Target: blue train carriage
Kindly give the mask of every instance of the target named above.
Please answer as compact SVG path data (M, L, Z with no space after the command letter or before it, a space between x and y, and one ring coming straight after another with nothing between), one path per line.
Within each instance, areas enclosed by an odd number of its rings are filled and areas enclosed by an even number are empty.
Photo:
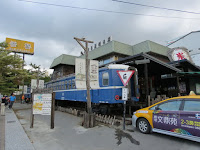
M122 88L124 87L121 80L117 73L118 70L135 70L135 72L128 85L129 91L129 95L128 97L129 101L138 101L139 99L137 72L137 69L126 65L121 65L114 64L110 65L106 66L108 67L100 68L99 71L99 88L93 89L92 88L90 92L93 111L99 112L105 114L105 113L109 113L112 108L112 110L117 109L121 109L122 107L123 101L121 100L122 94ZM56 93L55 96L56 101L62 101L81 102L86 103L87 94L87 90L85 89L76 89L75 75L72 75L67 77L46 83L46 88L51 89Z

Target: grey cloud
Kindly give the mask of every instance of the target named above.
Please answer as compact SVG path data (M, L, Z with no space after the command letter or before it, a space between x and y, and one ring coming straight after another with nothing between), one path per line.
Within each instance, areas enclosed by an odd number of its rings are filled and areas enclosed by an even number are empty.
M116 14L110 13L90 11L57 7L49 6L20 2L16 0L1 0L0 3L1 20L4 20L0 24L0 31L5 37L8 35L12 38L16 38L35 42L35 56L27 56L26 61L40 64L47 68L50 66L54 58L62 54L62 53L74 55L79 55L82 49L72 37L85 37L90 40L92 40L96 43L112 35L114 39L131 45L147 40L151 40L163 44L168 40L174 38L191 31L189 30L197 29L197 25L192 24L193 22L200 23L196 21L186 21L182 20L147 17L131 15ZM128 5L114 2L110 0L93 1L89 0L67 0L69 1L61 0L59 2L56 0L52 0L46 1L38 0L36 1L83 7L119 11L148 14L185 16L185 14L173 12L157 10L150 8L139 7L132 5ZM178 9L185 9L191 11L199 11L192 9L200 4L198 0L192 2L189 0L177 0L176 3L171 0L163 2L163 1L142 0L136 2L140 3ZM187 15L190 17L194 17L194 15ZM189 27L185 24L191 24ZM132 2L134 1L128 0Z

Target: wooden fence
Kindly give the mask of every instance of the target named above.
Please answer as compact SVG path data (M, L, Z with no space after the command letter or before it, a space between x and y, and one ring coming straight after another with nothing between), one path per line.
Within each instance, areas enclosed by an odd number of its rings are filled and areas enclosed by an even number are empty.
M169 97L166 97L166 95L157 95L157 98L154 99L154 98L150 98L150 95L148 95L148 106L154 105L152 105L163 100L162 100L169 99ZM178 97L182 95L180 93L178 93ZM170 97L171 98L171 97Z
M166 95L157 95L157 98L150 98L150 95L148 95L148 106L150 106L156 103L169 98L170 97L166 97Z
M113 125L121 125L123 124L123 120L121 119L117 119L116 116L110 116L106 115L96 114L96 118L95 116L96 121L106 124ZM56 110L63 112L64 112L77 116L83 116L84 112L79 110L70 108L66 108L59 106L58 107L57 105Z

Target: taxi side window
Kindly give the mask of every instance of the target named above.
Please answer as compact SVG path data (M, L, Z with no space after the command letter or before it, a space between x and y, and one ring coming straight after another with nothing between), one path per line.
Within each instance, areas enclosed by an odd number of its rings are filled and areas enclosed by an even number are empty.
M184 106L183 111L200 111L200 100L193 100L189 99L191 100L186 100Z
M180 100L177 100L173 101L168 101L163 103L159 105L157 110L170 111L179 111L180 106L181 102Z
M181 102L180 100L172 100L174 101L170 101L164 102L150 108L150 110L156 110L171 111L179 111L180 106Z
M155 110L155 108L159 105L156 105L152 107L148 110Z

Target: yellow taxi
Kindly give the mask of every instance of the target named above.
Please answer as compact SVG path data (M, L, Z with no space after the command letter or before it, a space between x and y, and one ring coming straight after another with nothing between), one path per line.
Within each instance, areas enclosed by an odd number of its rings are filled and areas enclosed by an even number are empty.
M155 132L174 136L200 142L200 96L194 95L190 95L192 96L184 96L176 97L164 100L157 103L151 106L138 110L133 114L132 119L132 124L134 128L136 127L139 131L146 134L146 133Z

